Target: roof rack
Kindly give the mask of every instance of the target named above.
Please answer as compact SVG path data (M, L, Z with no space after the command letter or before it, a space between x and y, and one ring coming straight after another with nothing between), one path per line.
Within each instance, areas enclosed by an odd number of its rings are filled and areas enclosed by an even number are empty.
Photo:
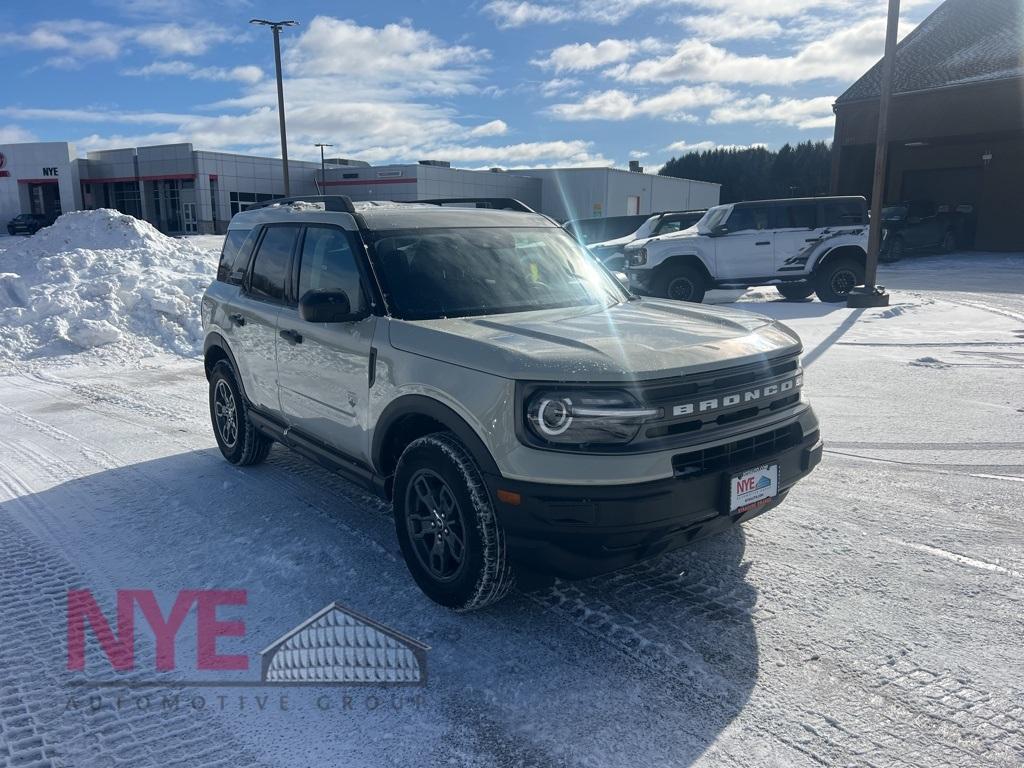
M323 203L326 211L337 212L344 212L355 215L356 211L350 197L343 195L306 195L277 198L249 205L245 210L253 210L278 205L285 205L297 202Z
M487 197L468 197L466 198L451 198L418 200L413 202L442 206L456 204L475 204L475 208L486 208L515 211L527 213L537 213L519 200L513 198Z

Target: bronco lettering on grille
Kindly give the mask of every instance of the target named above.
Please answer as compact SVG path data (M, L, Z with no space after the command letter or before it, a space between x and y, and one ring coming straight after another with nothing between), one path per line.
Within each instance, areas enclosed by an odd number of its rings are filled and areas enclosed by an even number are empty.
M794 391L802 386L802 374L783 381L772 384L740 391L723 396L718 396L702 400L672 406L671 413L674 417L708 413L760 400L763 397L768 397Z

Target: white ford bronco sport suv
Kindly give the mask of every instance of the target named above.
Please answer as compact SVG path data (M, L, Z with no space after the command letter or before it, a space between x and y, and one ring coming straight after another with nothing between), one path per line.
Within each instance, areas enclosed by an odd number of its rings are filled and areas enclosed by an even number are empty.
M826 197L742 202L711 207L695 226L677 233L633 243L625 247L625 270L633 290L654 296L701 303L708 289L774 285L787 300L802 300L815 293L822 302L845 301L852 287L863 284L868 234L866 200L862 197Z
M340 195L270 203L233 216L215 279L202 303L210 413L216 439L225 458L238 466L259 463L277 441L393 501L397 539L414 580L431 599L457 609L478 608L501 598L517 578L527 586L619 569L747 520L780 503L794 484L818 465L822 450L817 419L802 395L801 343L785 325L746 312L631 296L566 230L516 201L478 201L473 208L391 203L354 203Z

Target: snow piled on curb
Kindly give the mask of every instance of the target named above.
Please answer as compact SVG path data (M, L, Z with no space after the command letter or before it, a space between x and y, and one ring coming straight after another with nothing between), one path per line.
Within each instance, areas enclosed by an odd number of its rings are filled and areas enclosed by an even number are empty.
M215 275L217 256L185 240L167 237L146 222L110 209L65 213L56 223L0 253L0 360L27 360L92 350L121 360L136 359L164 352L189 356L201 353L202 335L200 312L202 294Z

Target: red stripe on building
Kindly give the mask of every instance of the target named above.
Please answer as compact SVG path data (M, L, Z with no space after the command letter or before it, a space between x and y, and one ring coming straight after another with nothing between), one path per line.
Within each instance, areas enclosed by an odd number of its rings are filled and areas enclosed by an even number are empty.
M59 184L59 178L47 177L45 178L18 179L16 183L23 184Z
M366 179L355 179L347 180L327 181L322 184L325 186L342 186L365 185L390 184L407 183L414 183L419 180L415 177L406 177L402 178Z

